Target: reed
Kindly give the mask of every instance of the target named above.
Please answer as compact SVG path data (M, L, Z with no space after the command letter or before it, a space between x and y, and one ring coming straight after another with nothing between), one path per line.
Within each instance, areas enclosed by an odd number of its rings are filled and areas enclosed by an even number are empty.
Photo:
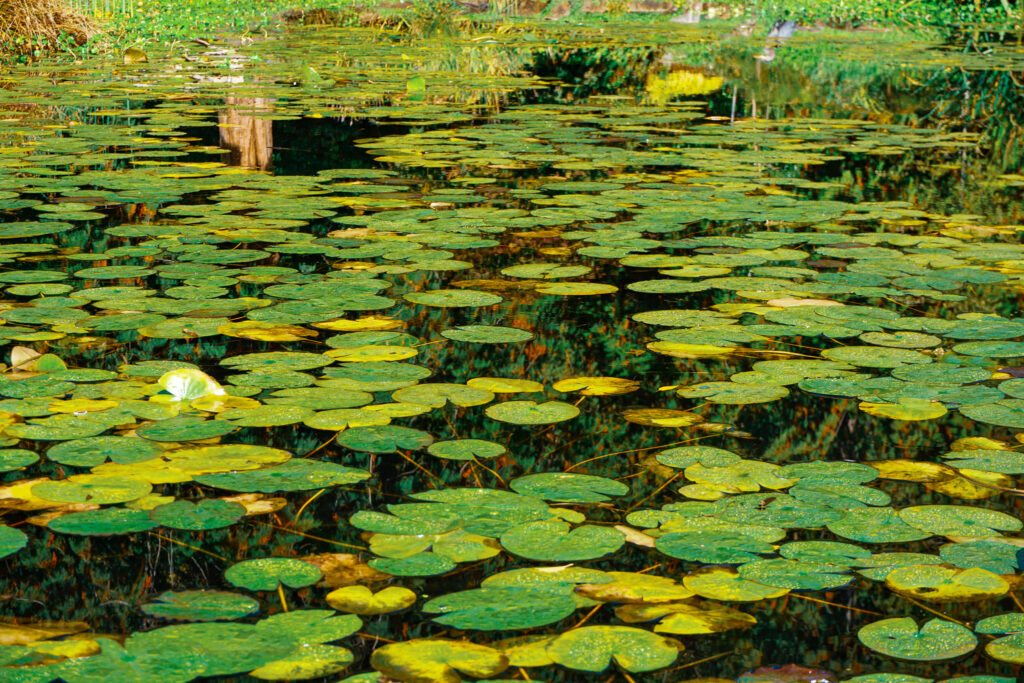
M0 0L0 46L35 45L43 45L56 46L73 42L78 45L84 44L97 30L96 24L88 15L71 6L62 0Z

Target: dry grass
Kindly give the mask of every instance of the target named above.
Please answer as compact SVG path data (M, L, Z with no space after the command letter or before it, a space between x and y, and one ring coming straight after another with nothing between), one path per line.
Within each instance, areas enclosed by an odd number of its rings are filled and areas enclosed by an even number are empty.
M16 50L17 39L29 40L39 46L57 47L63 41L72 41L78 45L82 45L98 30L93 22L85 16L69 7L60 0L0 0L0 49Z

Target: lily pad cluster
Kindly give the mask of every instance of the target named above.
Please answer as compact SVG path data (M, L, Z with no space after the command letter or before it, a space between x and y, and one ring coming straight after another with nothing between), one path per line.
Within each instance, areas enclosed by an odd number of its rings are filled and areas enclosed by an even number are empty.
M0 681L179 681L245 675L268 680L443 681L656 672L696 663L721 632L759 652L752 628L784 600L840 609L855 589L887 605L882 619L851 609L847 642L865 662L930 662L972 657L979 666L1024 665L1024 618L1013 603L1024 560L1017 496L1024 471L1024 319L1016 308L1024 257L1019 225L853 191L842 164L890 173L904 157L947 166L983 142L974 133L854 118L738 117L726 124L703 99L726 82L710 74L648 80L647 98L558 100L561 84L524 72L560 40L583 47L610 39L599 28L561 25L508 28L496 35L413 41L387 30L324 29L300 65L278 40L219 51L178 52L133 65L55 65L42 73L19 67L0 77L0 346L0 557L13 576L46 573L46 581L12 581L18 612L0 624ZM324 121L358 132L296 173L259 158L230 159L233 131L281 138ZM91 624L28 611L42 600L87 595L89 614L124 606L139 629L109 638L114 618ZM830 439L854 439L852 422L891 434L898 448L866 458L828 456ZM711 29L651 25L627 47L647 52L687 39L704 46ZM812 447L798 449L789 432L767 441L772 410L799 424L827 416ZM98 592L53 578L78 561L97 563ZM104 565L144 556L126 600ZM900 673L850 678L861 683L927 681ZM973 621L942 616L966 605L990 615ZM963 69L989 68L995 56L963 55ZM164 576L149 553L189 567ZM928 45L913 58L937 60L944 52ZM1020 59L997 46L1000 69Z

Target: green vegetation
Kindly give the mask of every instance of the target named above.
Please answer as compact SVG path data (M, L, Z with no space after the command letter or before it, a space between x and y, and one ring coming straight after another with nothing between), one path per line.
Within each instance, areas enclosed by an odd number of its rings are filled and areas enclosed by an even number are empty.
M501 1L478 7L449 0L419 0L371 5L352 0L265 0L257 3L217 0L45 0L43 13L38 2L29 4L22 0L5 0L0 10L0 51L5 61L37 60L45 55L81 58L90 54L121 52L130 46L150 48L188 44L197 39L209 41L258 39L291 26L304 24L358 26L395 30L413 37L450 35L475 28L483 32L499 26L516 27L539 20L553 19L598 26L627 19L664 24L672 16L690 11L685 3L676 2L675 11L632 14L628 5L612 2L595 10L577 0L566 2L554 0L536 5L541 9L524 5L530 16L519 17L515 5ZM1024 20L1021 10L1005 0L966 2L958 0L921 0L899 3L888 0L844 0L838 3L813 0L760 0L748 3L734 1L706 6L707 17L726 16L732 25L755 23L756 31L765 32L778 19L791 19L806 27L826 27L876 29L895 27L950 27L969 23L1012 28ZM571 18L561 19L564 8ZM31 19L46 16L45 23Z

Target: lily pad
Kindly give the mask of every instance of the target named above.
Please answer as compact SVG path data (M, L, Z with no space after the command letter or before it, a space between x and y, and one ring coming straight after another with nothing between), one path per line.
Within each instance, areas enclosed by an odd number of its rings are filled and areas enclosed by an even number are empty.
M613 661L624 670L635 673L656 670L673 664L683 647L680 643L641 629L622 626L586 626L566 632L559 636L547 646L547 652L554 662L571 669L590 672L601 672L608 668Z
M502 546L511 553L536 561L579 561L599 558L612 553L619 549L625 542L625 537L616 529L591 525L584 525L571 530L569 524L558 520L547 520L526 523L517 526L502 534L501 539Z
M557 584L547 586L486 587L449 594L428 601L423 608L424 613L441 614L432 618L437 623L454 628L470 630L513 630L533 628L556 622L573 613L578 608L571 591Z
M265 591L276 590L280 584L293 588L301 588L314 584L322 578L322 573L317 567L297 559L276 557L269 557L242 561L231 566L225 573L225 579L234 586L256 591Z
M964 626L942 619L931 619L919 628L913 619L906 617L886 619L869 624L858 631L858 639L867 647L886 656L914 661L935 661L955 658L973 651L977 645L977 639L971 631Z
M181 621L218 621L239 619L259 611L259 602L247 596L229 592L209 590L196 590L198 591L165 592L156 597L153 602L141 605L140 609L150 616Z
M422 305L436 307L479 307L495 305L503 301L502 297L485 292L467 289L442 289L429 291L409 293L403 296L407 301Z
M621 496L629 493L629 487L622 483L609 478L573 473L545 473L522 476L509 482L509 486L516 492L555 502L576 503L591 503L608 501L610 496Z
M491 678L509 667L509 659L497 649L464 641L440 639L414 639L386 645L375 650L370 658L371 665L385 676L391 679L451 683L461 680L462 675L478 678Z
M229 527L245 515L245 507L238 503L215 499L204 499L194 503L183 500L179 500L153 508L150 512L151 518L160 525L176 529L197 531Z
M365 586L356 585L339 588L326 595L325 599L330 606L339 611L362 615L378 615L391 613L404 610L416 603L417 595L409 589L398 586L389 586L376 593Z
M443 459L468 461L477 458L491 458L499 456L506 452L506 447L496 442L477 439L459 439L457 440L435 442L426 449L430 454Z
M20 550L26 546L29 538L21 531L5 525L0 525L0 558L10 555Z
M534 425L551 424L572 419L579 415L579 409L571 404L555 401L550 401L539 404L533 401L508 401L489 406L485 410L486 415L491 418L503 422L521 425Z

